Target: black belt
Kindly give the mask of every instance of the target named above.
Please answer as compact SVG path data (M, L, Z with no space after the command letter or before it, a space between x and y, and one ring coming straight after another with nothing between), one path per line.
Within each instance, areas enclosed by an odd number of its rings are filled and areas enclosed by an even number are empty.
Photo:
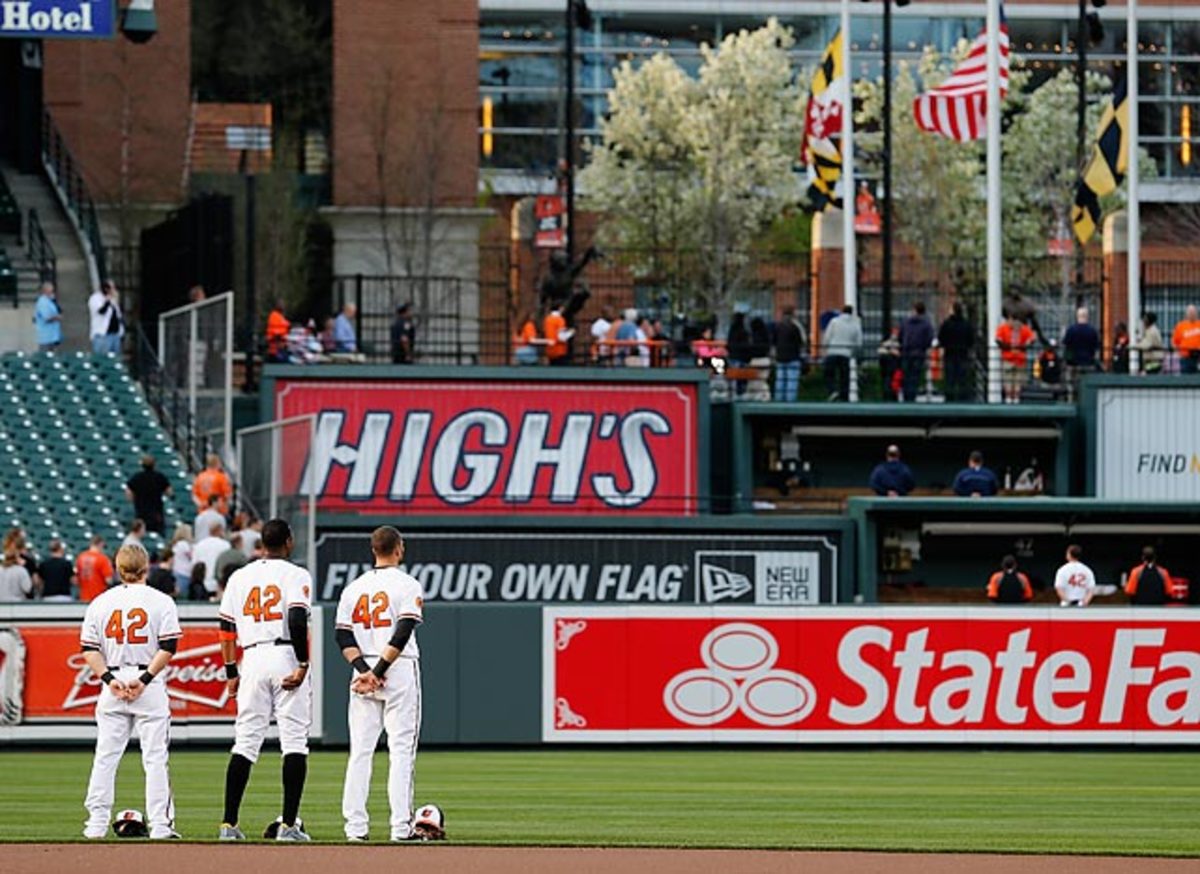
M135 668L141 670L148 670L148 664L138 664L136 665L119 665L115 668L110 667L109 670L119 670L129 668Z
M261 645L276 646L292 646L292 641L278 638L273 641L262 641L244 646L243 649L251 649Z

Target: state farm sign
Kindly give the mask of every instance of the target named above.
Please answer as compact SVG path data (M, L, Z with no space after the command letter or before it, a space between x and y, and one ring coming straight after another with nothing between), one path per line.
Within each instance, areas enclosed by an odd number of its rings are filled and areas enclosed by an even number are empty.
M1200 614L1178 610L944 609L798 609L782 619L778 612L732 608L676 609L551 608L544 611L543 736L546 741L983 742L1035 742L1191 743L1200 741Z
M275 384L275 412L278 419L305 414L317 415L314 446L285 445L282 469L284 491L303 492L315 488L322 511L380 513L401 510L428 513L552 512L558 514L655 513L694 514L699 488L697 388L694 384L504 381L344 381L281 378Z

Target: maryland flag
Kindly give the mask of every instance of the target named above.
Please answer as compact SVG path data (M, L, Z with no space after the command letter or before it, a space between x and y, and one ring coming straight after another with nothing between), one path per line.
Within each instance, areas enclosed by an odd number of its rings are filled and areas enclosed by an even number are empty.
M808 196L814 211L823 211L831 205L841 208L842 203L840 194L835 191L842 172L841 135L843 116L849 92L848 79L842 65L842 34L839 32L825 50L820 64L814 74L807 106L802 147L802 159L809 181Z
M1081 244L1086 244L1099 227L1102 217L1100 198L1114 192L1121 183L1127 170L1129 141L1127 130L1129 115L1129 103L1127 99L1126 83L1123 78L1115 87L1111 102L1105 109L1098 128L1098 141L1077 185L1072 215L1075 234Z

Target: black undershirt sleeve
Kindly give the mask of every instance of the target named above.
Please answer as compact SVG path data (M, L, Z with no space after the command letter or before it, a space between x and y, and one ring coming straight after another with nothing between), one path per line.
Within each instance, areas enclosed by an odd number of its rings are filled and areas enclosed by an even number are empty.
M353 631L338 627L335 631L335 639L339 649L344 651L349 648L357 648L357 642Z
M308 618L308 611L302 607L290 607L287 613L287 621L290 639L298 661L304 663L309 661Z
M416 620L409 618L398 620L392 636L388 644L402 652L417 624ZM372 670L381 679L386 673L391 663L381 657L376 663Z
M236 633L236 624L223 618L219 620L219 630L231 633Z
M163 650L175 654L178 648L178 638L171 638L173 639L161 640L159 642L159 647Z

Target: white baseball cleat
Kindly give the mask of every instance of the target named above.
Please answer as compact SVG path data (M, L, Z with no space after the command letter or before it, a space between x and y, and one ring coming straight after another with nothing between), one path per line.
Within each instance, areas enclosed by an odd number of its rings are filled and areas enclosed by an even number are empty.
M181 840L181 835L173 829L168 829L165 831L150 835L151 840Z
M89 840L104 840L107 834L107 830L98 833L93 831L90 832L86 830L82 833L84 837Z
M306 842L311 841L311 837L306 833L297 825L289 826L285 825L281 825L276 836L276 841L297 842Z
M369 837L366 833L362 835L351 835L346 837L346 842L353 842L364 843L369 841Z
M246 840L245 834L235 825L222 824L219 831L219 841L242 841Z

